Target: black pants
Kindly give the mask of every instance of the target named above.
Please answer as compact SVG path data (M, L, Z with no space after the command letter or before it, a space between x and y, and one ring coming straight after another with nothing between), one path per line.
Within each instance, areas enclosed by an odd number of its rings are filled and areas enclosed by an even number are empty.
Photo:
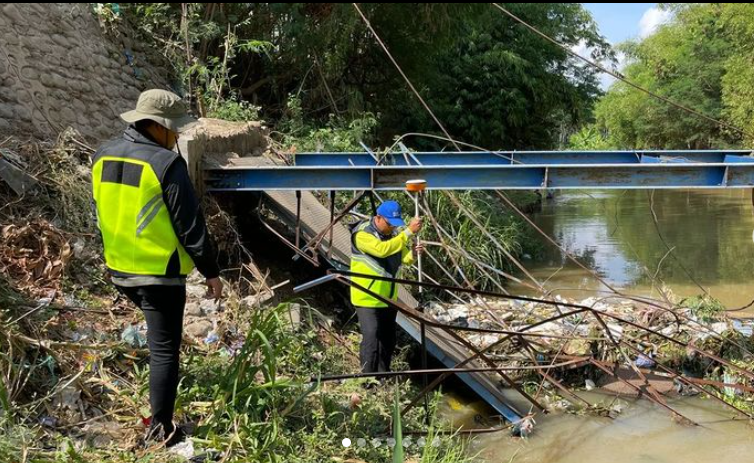
M179 378L179 350L181 345L183 316L186 299L186 286L157 286L123 287L117 288L143 311L147 324L147 337L150 354L150 371L149 384L152 425L162 424L166 432L172 432L173 427L172 422Z
M356 307L362 338L360 349L360 362L364 373L386 372L390 371L390 365L396 343L396 322L397 310L391 307L379 308Z

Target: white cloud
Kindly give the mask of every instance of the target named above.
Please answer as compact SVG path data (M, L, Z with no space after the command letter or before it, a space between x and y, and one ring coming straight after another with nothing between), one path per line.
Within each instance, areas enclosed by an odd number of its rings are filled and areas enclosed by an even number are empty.
M657 7L653 7L646 11L641 18L639 22L639 35L641 38L645 38L652 34L663 24L667 23L670 19L672 15L671 11L663 10Z
M571 50L578 55L588 58L591 58L591 48L587 46L586 41L582 38L577 45L571 47Z
M613 62L605 60L598 60L600 64L613 71L623 72L622 71L627 63L627 58L624 52L616 52L616 62ZM578 44L571 47L571 50L575 53L589 59L593 59L592 56L593 48L588 46L584 40L581 40ZM608 74L601 71L599 75L600 86L603 90L607 90L616 79Z

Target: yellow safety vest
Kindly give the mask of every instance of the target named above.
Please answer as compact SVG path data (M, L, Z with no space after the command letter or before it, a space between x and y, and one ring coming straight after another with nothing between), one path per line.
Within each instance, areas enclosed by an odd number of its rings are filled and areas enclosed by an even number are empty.
M352 251L350 267L350 271L354 273L395 278L402 263L402 253L398 252L385 258L380 258L363 253L356 245L356 235L363 232L371 234L383 241L393 238L381 235L370 221L362 223L355 227L352 233ZM397 299L397 286L394 282L383 281L362 277L350 277L353 282L377 294L386 299L393 300ZM352 287L350 293L353 306L378 308L387 307L387 304L359 289Z
M102 236L107 267L116 274L146 276L185 276L193 269L194 263L179 241L173 228L169 212L163 201L162 179L169 166L178 159L178 155L157 145L135 142L126 135L123 140L112 141L99 150L95 157L92 174L93 190L99 228Z

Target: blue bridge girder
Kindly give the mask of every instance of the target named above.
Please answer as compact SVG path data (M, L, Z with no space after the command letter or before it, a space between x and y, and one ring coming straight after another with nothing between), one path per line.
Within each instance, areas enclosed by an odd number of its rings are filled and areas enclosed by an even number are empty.
M694 151L670 150L666 151L507 151L423 152L415 152L393 153L380 161L380 165L408 166L487 165L537 164L542 165L559 164L624 164L688 162L715 163L724 163L726 156L746 157L754 152L739 150L698 150ZM295 156L295 165L305 167L340 166L377 166L376 154L362 152L343 153L331 152L329 153L300 153Z
M427 180L428 189L448 190L519 189L680 189L713 188L754 188L754 158L751 151L552 151L548 152L430 152L397 153L378 161L372 153L302 153L295 156L296 166L258 166L244 165L207 169L205 177L209 191L335 190L404 190L406 180L419 178Z

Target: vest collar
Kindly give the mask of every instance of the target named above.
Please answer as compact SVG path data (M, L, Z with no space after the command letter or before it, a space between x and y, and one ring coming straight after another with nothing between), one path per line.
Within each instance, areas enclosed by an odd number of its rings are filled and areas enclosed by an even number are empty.
M128 126L122 135L124 139L130 142L149 145L165 149L162 146L140 133L136 128L132 126Z
M370 218L370 224L371 228L375 231L375 233L384 238L390 238L394 236L395 236L395 232L392 233L388 235L382 234L379 230L375 223L375 217Z

